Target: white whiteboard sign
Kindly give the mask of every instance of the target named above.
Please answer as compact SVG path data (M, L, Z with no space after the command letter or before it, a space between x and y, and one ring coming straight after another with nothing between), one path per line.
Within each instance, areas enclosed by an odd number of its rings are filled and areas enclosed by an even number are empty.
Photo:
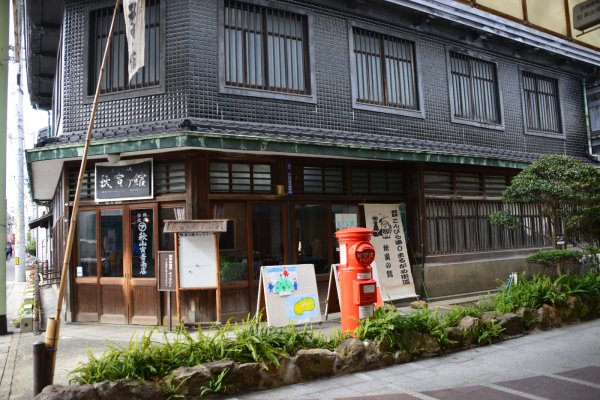
M178 253L179 269L179 287L183 289L198 288L217 288L217 283L218 272L217 265L216 242L215 233L198 233L188 234L182 233L178 235L179 243Z

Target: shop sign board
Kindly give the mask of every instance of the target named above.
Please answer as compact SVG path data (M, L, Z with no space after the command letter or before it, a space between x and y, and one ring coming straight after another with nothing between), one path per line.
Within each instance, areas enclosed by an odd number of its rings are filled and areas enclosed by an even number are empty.
M158 265L159 269L158 274L159 272L158 289L160 291L176 291L176 280L175 259L175 255L174 251L159 251L158 254L159 261Z
M101 202L127 200L148 199L153 198L153 163L152 159L142 159L144 160L122 161L115 163L97 163L95 166L95 202Z
M373 229L373 235L371 242L375 249L375 261L372 265L375 279L378 283L383 301L390 301L413 297L417 297L408 256L406 239L403 226L402 209L401 204L364 204L365 218L367 227Z
M582 31L586 29L594 26L600 24L600 0L588 0L573 6L573 27L578 30Z

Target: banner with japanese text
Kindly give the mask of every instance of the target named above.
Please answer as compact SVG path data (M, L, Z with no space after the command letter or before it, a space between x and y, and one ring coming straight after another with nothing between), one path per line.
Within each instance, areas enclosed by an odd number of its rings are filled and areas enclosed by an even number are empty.
M373 236L371 242L375 249L376 256L373 265L374 279L378 281L383 301L391 301L413 297L417 297L408 256L406 239L404 232L400 204L364 204L366 227L373 230Z

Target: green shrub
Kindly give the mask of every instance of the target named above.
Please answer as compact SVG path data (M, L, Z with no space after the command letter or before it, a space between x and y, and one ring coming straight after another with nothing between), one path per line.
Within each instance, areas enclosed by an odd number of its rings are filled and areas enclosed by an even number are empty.
M579 264L583 256L582 252L578 250L564 249L553 249L549 250L542 250L529 255L526 259L527 264L536 264L541 265L544 267L556 269L557 275L561 275L562 267L565 263L569 263L573 265Z

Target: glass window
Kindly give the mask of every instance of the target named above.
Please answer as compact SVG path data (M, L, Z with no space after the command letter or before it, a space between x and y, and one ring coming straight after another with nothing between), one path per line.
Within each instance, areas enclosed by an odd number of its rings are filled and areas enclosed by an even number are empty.
M452 101L454 117L466 119L484 123L497 124L501 123L499 108L497 76L495 64L472 57L454 52L450 52L450 63L452 94Z
M320 204L295 205L296 249L298 264L313 264L317 274L322 273L327 273L329 270L329 253L328 228L326 223L327 219L327 207Z
M183 206L179 207L181 208L165 207L160 208L159 213L160 220L159 221L159 232L161 232L159 239L159 249L162 251L174 251L174 233L164 233L163 230L165 220L174 220L178 219L176 211L179 210L183 211ZM180 214L184 214L181 211Z
M357 88L357 102L409 109L418 110L418 98L415 74L416 66L413 42L408 41L354 27L353 33Z
M560 124L557 83L556 79L549 78L528 72L523 72L523 78L524 98L526 122L527 130L532 130L553 133L561 133Z
M225 5L225 85L291 93L309 94L308 77L307 20L306 16L245 3L226 0Z
M214 217L217 219L227 219L227 232L220 233L219 244L220 281L225 282L247 280L248 276L247 241L247 228L246 207L244 203L225 203L214 205Z
M122 222L123 218L121 210L106 210L101 212L100 218L101 230L101 243L102 247L101 262L101 276L106 277L123 277L123 239Z
M160 65L160 0L146 0L145 29L145 66L139 70L131 79L128 75L127 49L126 30L122 7L121 7L115 23L111 48L101 86L101 93L112 93L127 90L155 86L159 85ZM89 54L88 58L89 64L88 94L94 94L110 27L114 8L109 7L92 11L90 17L89 48Z
M252 204L252 236L253 250L254 272L254 279L257 280L259 275L260 267L274 265L281 265L285 264L283 239L284 235L282 224L282 209L280 205L276 204Z
M131 235L132 257L132 277L137 278L151 278L155 277L154 236L154 217L152 209L140 209L131 211Z
M75 273L77 277L97 277L97 257L96 224L96 211L81 211L78 215L77 223L78 231L78 253L78 259Z

